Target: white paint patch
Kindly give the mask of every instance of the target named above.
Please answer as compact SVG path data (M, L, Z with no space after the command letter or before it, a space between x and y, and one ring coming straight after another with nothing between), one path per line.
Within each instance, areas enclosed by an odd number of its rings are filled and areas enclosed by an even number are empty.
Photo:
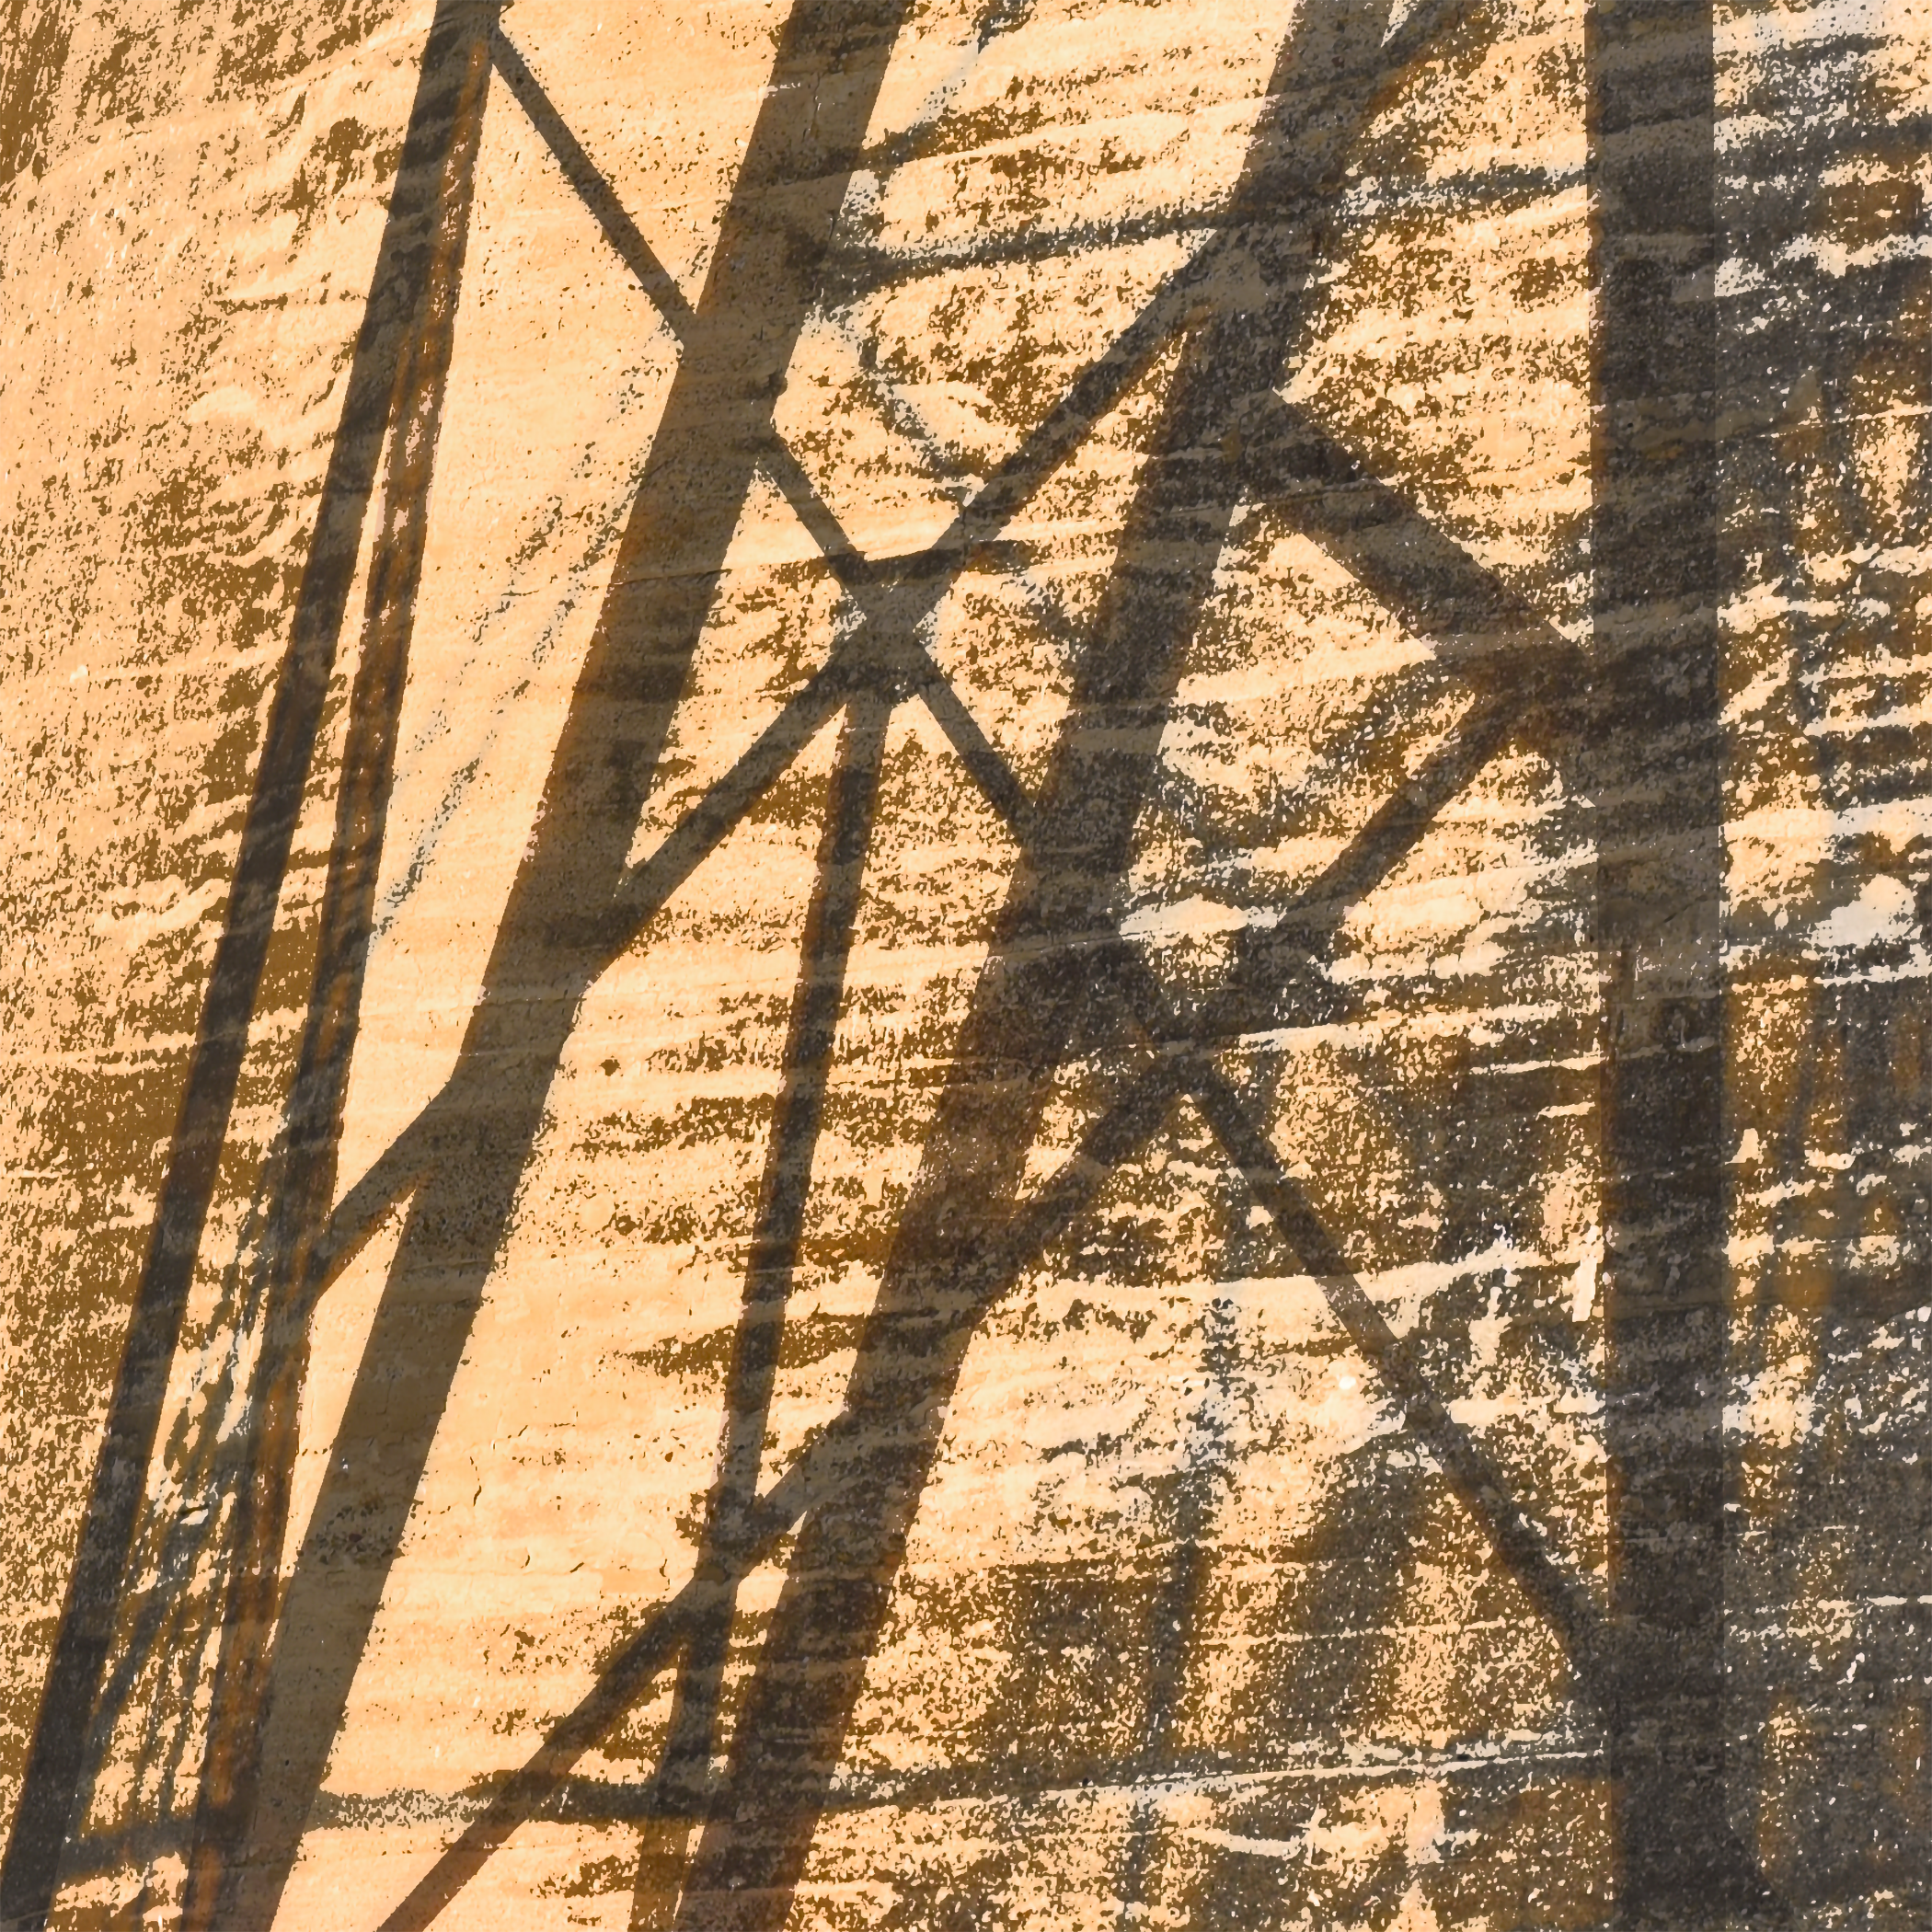
M1911 936L1915 907L1912 892L1904 881L1882 873L1869 880L1856 899L1834 911L1814 926L1813 941L1823 949L1851 949L1905 939Z
M1593 1223L1585 1229L1582 1251L1571 1277L1571 1320L1580 1324L1589 1319L1595 1305L1600 1267L1604 1255L1604 1242L1600 1229Z

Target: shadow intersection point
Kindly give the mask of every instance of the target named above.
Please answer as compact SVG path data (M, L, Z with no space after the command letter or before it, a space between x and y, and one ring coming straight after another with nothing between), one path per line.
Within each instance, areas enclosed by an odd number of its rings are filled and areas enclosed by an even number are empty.
M1634 1254L1682 1241L1682 1216L1661 1237L1641 1218L1657 1185L1683 1189L1700 1262L1659 1263L1672 1303L1618 1273L1609 1298L1629 1556L1608 1616L1556 1562L1501 1470L1451 1420L1225 1073L1215 1048L1317 998L1348 910L1391 872L1475 774L1507 744L1535 743L1607 799L1619 796L1658 693L1714 645L1715 543L1688 545L1690 580L1650 641L1629 646L1629 611L1660 593L1625 580L1654 541L1633 489L1646 407L1708 411L1708 304L1660 320L1644 240L1661 227L1708 250L1709 63L1649 115L1705 148L1649 190L1620 143L1647 123L1659 44L1708 39L1695 0L1592 28L1600 301L1597 632L1589 658L1282 397L1346 165L1410 66L1468 23L1459 5L1425 4L1393 27L1378 9L1313 0L1297 14L1267 89L1271 107L1210 234L924 551L868 560L853 545L771 420L774 397L835 264L838 217L905 11L903 0L798 0L784 30L704 288L687 304L515 48L494 8L445 4L431 27L419 93L0 1900L0 1917L34 1924L51 1903L80 1766L69 1738L99 1681L146 1460L385 432L393 443L319 956L269 1248L270 1293L257 1474L267 1479L230 1582L192 1860L189 1923L263 1929L272 1923L582 994L836 711L845 717L730 1378L724 1445L696 1576L607 1659L590 1695L553 1728L385 1923L426 1926L522 1820L554 1803L573 1765L674 1661L673 1726L645 1812L696 1824L680 1927L782 1926L827 1801L968 1344L991 1306L1186 1096L1503 1561L1560 1636L1623 1785L1624 1912L1633 1924L1688 1907L1691 1883L1718 1857L1724 1908L1764 1901L1722 1819L1721 1572L1660 1553L1680 1517L1717 1538L1722 1445L1708 1430L1690 1466L1660 1462L1645 1417L1707 1405L1713 1350L1708 1259L1723 1218L1711 1179L1722 1091L1715 990L1659 1017L1627 974L1614 983L1605 1110L1612 1208ZM456 1069L407 1134L328 1212L484 87L501 76L683 353ZM1188 1012L1112 923L1181 665L1245 507L1332 554L1411 630L1432 640L1474 701L1342 853L1271 925L1245 928L1221 990ZM897 1234L841 1412L799 1462L758 1494L759 1463L876 805L885 730L896 705L923 702L1018 841L1021 859ZM926 653L922 637L958 575L1179 336L1178 362L1038 795L1029 795ZM742 505L761 472L790 502L857 617L832 661L647 860L628 858ZM398 1246L309 1526L285 1592L276 1591L304 1336L316 1295L399 1202L408 1202ZM1689 788L1669 795L1660 821L1608 833L1600 870L1605 947L1628 957L1659 906L1715 892L1714 880L1659 878L1645 854L1718 822L1715 711L1696 715ZM1054 1074L1096 1039L1141 1056L1140 1072L1051 1179L1030 1190L1022 1176ZM708 1772L737 1587L797 1533L719 1781ZM1709 438L1689 437L1663 513L1709 522ZM1616 1043L1667 1022L1689 1059L1620 1059Z

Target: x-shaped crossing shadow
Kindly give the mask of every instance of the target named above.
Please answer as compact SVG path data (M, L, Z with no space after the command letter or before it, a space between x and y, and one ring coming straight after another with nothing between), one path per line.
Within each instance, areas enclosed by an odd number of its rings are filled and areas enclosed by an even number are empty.
M809 529L857 614L826 663L653 853L623 879L613 946L627 945L836 711L846 712L826 833L728 1401L729 1437L696 1575L608 1661L595 1685L386 1922L387 1932L428 1924L508 1833L539 1806L675 1655L685 1658L661 1781L666 1807L705 1808L693 1788L709 1756L724 1644L739 1580L850 1488L865 1492L885 1525L914 1506L917 1477L879 1489L880 1457L923 1475L931 1455L935 1389L981 1315L1093 1201L1110 1173L1158 1131L1177 1097L1189 1097L1311 1276L1352 1343L1380 1368L1406 1419L1565 1643L1587 1701L1608 1696L1601 1616L1582 1584L1559 1568L1490 1458L1432 1391L1215 1058L1216 1047L1257 1027L1291 1024L1342 913L1394 870L1446 802L1508 742L1539 741L1569 725L1563 707L1580 688L1577 649L1276 394L1225 380L1231 362L1252 378L1280 365L1301 278L1263 313L1215 314L1214 296L1260 253L1236 216L1159 287L1138 316L936 541L915 555L881 560L862 556L774 428L758 460ZM1450 736L1271 928L1248 930L1225 984L1198 1012L1179 1012L1139 945L1123 937L1092 891L1089 866L1064 864L1065 817L1087 808L1030 796L919 639L967 560L984 551L1052 467L1183 328L1190 336L1169 397L1161 442L1227 451L1220 507L1251 500L1325 546L1466 673L1477 698ZM902 1236L895 1256L925 1247L926 1298L897 1306L891 1280L860 1345L861 1366L843 1413L771 1489L757 1494L760 1453L862 867L876 805L886 721L894 704L922 701L1018 843L1035 903L1009 911L1004 938L1024 965L995 960L975 1013L1080 1009L1058 1044L1109 1029L1141 1040L1145 1070L1087 1126L1075 1155L995 1225ZM615 249L687 345L699 323L516 51L498 36L497 65ZM331 1271L414 1177L411 1132L341 1204ZM1062 750L1061 787L1090 797L1095 773L1071 779L1082 725L1141 707L1144 762L1166 707L1146 691L1085 692ZM691 1883L750 1887L797 1873L753 1870L715 1824ZM1305 149L1286 163L1263 142L1234 201L1272 207L1290 170L1314 171ZM1393 72L1442 22L1417 19L1383 57ZM1074 921L1041 916L1050 877L1079 903ZM870 1381L899 1384L886 1408L904 1437L892 1449ZM748 1765L760 1708L754 1695L732 1754ZM972 1192L951 1176L922 1184L926 1202ZM771 1764L729 1811L771 1799ZM972 1129L943 1119L933 1138L971 1143ZM1087 670L1098 685L1121 671L1103 660ZM945 1314L936 1314L929 1278L943 1276Z

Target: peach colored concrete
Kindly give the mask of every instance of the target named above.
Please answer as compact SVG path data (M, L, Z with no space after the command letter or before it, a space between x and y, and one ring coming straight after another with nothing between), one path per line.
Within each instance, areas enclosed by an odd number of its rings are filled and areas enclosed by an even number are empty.
M1561 1652L1186 1103L1007 1294L972 1340L793 1926L1188 1924L1229 1860L1332 1903L1281 1922L1441 1932L1600 1923L1615 1862L1607 1780ZM16 1791L427 26L420 6L232 13L152 0L61 16L70 31L20 121L32 160L0 190L0 760L5 760L5 1225L0 1249L0 1816ZM375 1927L593 1679L601 1659L691 1577L837 733L835 719L584 994L276 1924L291 1932ZM1227 1047L1241 1078L1264 1066L1273 1141L1399 1334L1445 1294L1474 1296L1450 1409L1531 1498L1554 1555L1593 1592L1606 1587L1598 1105L1603 964L1588 942L1595 859L1573 778L1534 749L1502 751L1347 917L1337 975L1351 1010ZM792 356L776 425L853 541L870 557L925 545L1118 332L1231 190L1292 7L1045 0L983 48L960 0L916 7L893 51L868 144L915 156L853 178L842 232L950 265L814 311ZM346 1194L449 1077L680 349L660 306L624 269L504 84L485 116L338 1190ZM1561 633L1589 641L1591 210L1581 0L1503 0L1381 101L1337 211L1283 390ZM1727 432L1814 465L1799 541L1810 581L1742 581L1727 612L1732 1254L1743 1340L1729 1410L1739 1498L1772 1524L1806 1446L1855 1420L1812 1394L1821 1300L1841 1246L1877 1266L1914 1237L1877 1207L1794 1231L1779 1203L1851 1165L1854 1075L1807 1031L1826 986L1860 973L1922 984L1932 802L1834 802L1784 705L1791 601L1856 600L1857 569L1928 570L1915 489L1926 401L1880 370L1868 413L1830 450L1804 396L1743 398ZM1408 629L1327 550L1257 510L1236 520L1163 739L1117 912L1177 988L1211 984L1260 905L1289 899L1343 850L1407 770L1452 732L1468 702L1436 643ZM768 1486L834 1415L1017 861L1013 837L916 700L895 712L763 1470ZM354 670L351 617L148 1483L126 1643L143 1602L175 1605L96 1739L55 1921L63 1928L173 1923L206 1715L213 1573L163 1577L165 1524L216 1506L183 1473L187 1450L241 1425L250 1338L224 1318L293 1065ZM504 28L687 298L696 301L772 59L784 8L766 0L518 0ZM1070 638L1091 617L1175 355L1156 359L1006 533L1025 563L969 569L938 606L929 648L1022 781L1037 782L1069 701ZM842 599L811 534L763 478L745 503L632 857L643 860L827 659ZM1205 1432L1221 1445L1177 1730L1189 1769L1137 1759L1138 1693L1110 1673L1105 1612L1024 1656L1023 1590L1083 1577L1095 1602L1171 1557L1165 1498ZM668 1926L684 1826L617 1819L525 1823L438 1923L450 1928ZM1413 1538L1370 1662L1317 1721L1273 1688L1319 1535L1366 1466L1408 1470ZM1513 1227L1445 1235L1441 1164L1465 1099L1535 1068L1532 1208ZM398 1207L321 1300L312 1328L287 1558L299 1547L402 1225ZM1775 1870L1823 1788L1801 1693L1776 1717L1760 1813L1740 1822ZM1753 64L1828 9L1752 8L1722 20L1727 111L1765 112ZM1821 1531L1799 1586L1823 1677L1869 1648ZM623 1787L645 1777L669 1720L668 1676L575 1768ZM1922 660L1894 654L1834 702L1932 728ZM1077 1058L1063 1070L1028 1173L1044 1179L1106 1097ZM1932 84L1923 13L1869 6L1901 100ZM1925 1309L1904 1313L1867 1413L1923 1403ZM744 1587L724 1708L753 1660L787 1549ZM1770 1171L1778 1112L1808 1081L1804 1177ZM1001 262L983 248L1032 228L1078 230L1071 251ZM22 69L53 12L16 6L0 60ZM1514 1766L1479 1817L1458 1796L1476 1760ZM1881 220L1807 245L1847 256L1897 246ZM960 1765L1012 1766L1008 1795L946 1787Z

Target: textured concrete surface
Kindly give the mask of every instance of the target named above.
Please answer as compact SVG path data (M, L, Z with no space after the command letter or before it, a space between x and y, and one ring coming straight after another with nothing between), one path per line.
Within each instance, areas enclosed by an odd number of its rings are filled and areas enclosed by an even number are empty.
M270 8L7 0L0 14L0 725L6 1066L0 1298L0 1924L81 1928L621 1927L1924 1927L1927 1923L1929 1107L1932 19L1906 5L1701 6L1693 1L740 0Z

